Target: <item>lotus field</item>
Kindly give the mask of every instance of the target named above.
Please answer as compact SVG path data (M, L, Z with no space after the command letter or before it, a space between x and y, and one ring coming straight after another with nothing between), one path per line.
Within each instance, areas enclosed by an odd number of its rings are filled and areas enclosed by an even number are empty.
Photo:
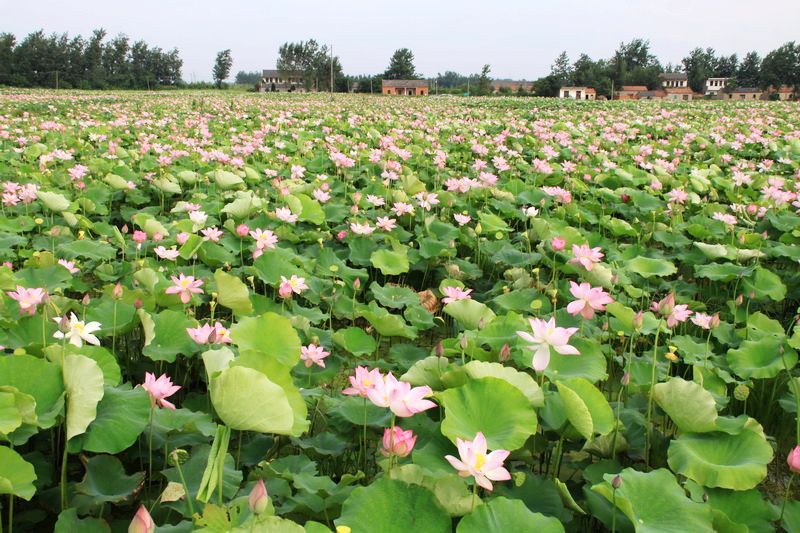
M797 313L800 302L800 111L790 103L580 103L538 99L399 98L247 95L8 92L0 96L0 290L0 495L3 531L160 532L202 531L467 533L540 531L689 532L800 531L800 447Z

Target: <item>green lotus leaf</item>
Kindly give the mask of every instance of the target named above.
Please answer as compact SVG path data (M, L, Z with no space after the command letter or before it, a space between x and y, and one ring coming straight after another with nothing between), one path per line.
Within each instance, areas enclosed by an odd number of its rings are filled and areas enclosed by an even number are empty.
M509 499L502 497L497 497L486 503L477 507L472 513L464 517L459 523L456 529L456 533L501 533L513 531L533 531L545 533L553 533L564 532L564 528L559 519L530 511L522 501Z
M97 415L88 428L82 439L82 450L98 453L118 454L134 444L139 435L144 431L148 424L150 412L150 401L148 392L139 386L132 389L107 387L103 396L97 407Z
M359 356L364 356L374 353L377 346L375 339L361 328L353 327L338 330L333 334L332 338L335 343L354 355Z
M71 354L64 357L63 370L64 388L66 392L66 430L67 440L84 433L89 425L96 417L98 404L104 395L104 377L102 371L95 361L85 356Z
M24 460L17 452L5 446L0 446L0 494L10 494L24 499L29 501L35 493L36 489L33 483L37 478L33 465Z
M673 263L664 259L656 259L640 256L625 262L624 266L627 271L636 273L643 277L648 278L655 276L662 277L670 276L676 273L677 269Z
M214 275L214 279L217 286L217 299L219 304L230 309L237 315L244 315L252 312L253 308L249 298L249 291L246 285L237 277L226 273L221 270L217 270Z
M698 433L716 431L716 422L718 415L716 409L716 404L713 395L697 383L686 381L681 378L674 377L665 383L656 384L654 390L654 399L662 409L666 412L681 431L686 433L693 432Z
M294 366L300 359L301 341L289 319L276 313L268 312L256 317L246 317L238 321L231 329L231 336L233 343L237 345L240 350L252 350L260 352L274 358L282 364L288 367Z
M614 415L610 405L601 392L584 377L555 382L562 400L569 421L583 437L589 440L596 434L605 435L614 429Z
M736 349L730 349L727 353L727 359L734 372L742 378L773 378L786 368L792 369L798 362L798 355L793 349L785 347L781 339L769 336L756 340L746 340Z
M403 248L399 250L394 250L382 249L374 251L370 256L370 262L372 266L380 270L383 275L398 275L408 272L410 267L407 253L407 249Z
M482 303L471 299L459 300L446 304L443 309L444 313L454 318L466 329L481 329L494 320L496 315L489 307Z
M90 497L95 504L110 502L121 502L140 488L145 478L145 473L141 472L128 476L120 460L111 455L98 455L87 459L86 472L82 481L75 486L75 491Z

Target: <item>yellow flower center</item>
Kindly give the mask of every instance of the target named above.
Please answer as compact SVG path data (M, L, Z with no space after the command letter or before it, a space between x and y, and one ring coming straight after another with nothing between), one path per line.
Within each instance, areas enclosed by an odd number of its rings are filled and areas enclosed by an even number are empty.
M484 454L480 454L480 453L475 455L475 470L480 471L485 464L486 462L486 455Z

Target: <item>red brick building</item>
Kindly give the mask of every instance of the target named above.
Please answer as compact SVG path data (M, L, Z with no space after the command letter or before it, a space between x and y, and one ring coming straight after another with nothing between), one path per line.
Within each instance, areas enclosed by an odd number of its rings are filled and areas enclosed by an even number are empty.
M425 96L429 94L429 88L427 80L382 80L382 94L387 95L400 95Z

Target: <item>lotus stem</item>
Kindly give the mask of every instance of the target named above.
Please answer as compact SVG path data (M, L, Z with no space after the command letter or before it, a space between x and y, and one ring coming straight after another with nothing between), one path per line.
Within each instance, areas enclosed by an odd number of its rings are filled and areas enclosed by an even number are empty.
M648 403L646 421L645 462L648 469L650 466L650 455L652 435L652 429L651 425L652 417L654 389L656 380L657 356L659 337L663 321L662 318L658 324L655 337L653 351L651 366L651 380L648 398Z

